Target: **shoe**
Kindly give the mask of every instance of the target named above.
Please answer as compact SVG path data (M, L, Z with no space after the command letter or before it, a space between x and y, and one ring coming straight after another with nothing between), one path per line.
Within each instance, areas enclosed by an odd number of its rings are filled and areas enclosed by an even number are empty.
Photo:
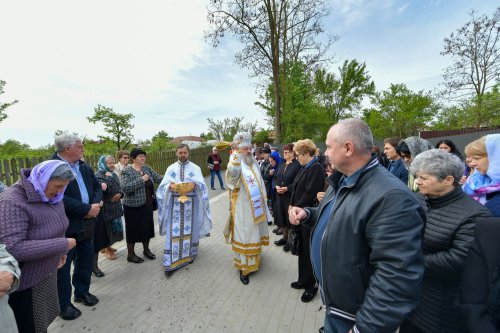
M151 260L152 260L156 259L155 253L154 255L151 251L147 251L149 252L143 252L144 255Z
M71 304L69 304L69 305L62 308L60 313L59 316L64 320L73 320L77 318L81 315L81 311L77 308Z
M242 271L240 271L240 280L244 285L248 285L249 283L249 277L248 275L244 275Z
M291 288L296 289L304 289L305 287L305 285L297 281L291 283Z
M279 235L283 235L283 234L282 230L279 230L274 234Z
M225 190L227 189L223 186L222 185L221 190Z
M165 274L167 278L171 277L173 275L174 271L175 270L170 270L172 271L165 271Z
M276 234L276 232L281 228L278 227L272 230L272 232Z
M89 293L86 293L80 297L76 297L74 298L74 302L78 303L82 303L87 306L92 306L96 305L99 301L99 299L95 296Z
M315 296L317 292L317 288L315 288L311 290L305 290L301 297L301 301L305 303L310 302Z
M283 251L285 252L289 252L290 251L290 247L288 243L283 246Z
M106 248L104 254L105 257L110 260L116 260L117 258L117 256L110 248Z
M99 269L95 269L97 270L93 270L93 274L97 277L100 278L105 276L105 274Z
M287 242L288 241L283 238L282 238L278 240L273 243L277 246L282 246L286 244Z
M215 187L211 187L211 190L216 190L216 188Z
M110 247L107 249L114 253L118 252L116 251L118 250L112 247Z
M127 260L128 262L139 263L145 262L144 261L144 259L140 257L136 256L131 257L129 256L128 255Z

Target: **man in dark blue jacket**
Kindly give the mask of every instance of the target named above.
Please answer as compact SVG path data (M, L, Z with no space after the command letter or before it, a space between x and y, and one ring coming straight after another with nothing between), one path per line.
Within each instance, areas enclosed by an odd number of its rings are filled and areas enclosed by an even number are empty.
M331 184L318 208L304 208L293 207L290 211L290 222L294 224L304 223L314 225L311 240L311 258L315 275L320 285L322 298L326 308L324 332L362 332L393 333L417 305L424 269L421 241L425 218L424 212L418 201L405 185L380 165L376 157L371 158L372 134L368 126L360 119L346 119L333 126L328 133L326 141L326 153L336 172L326 180Z
M61 311L60 318L67 320L73 320L81 315L81 311L72 305L71 300L72 289L71 280L74 286L74 301L89 306L93 306L99 302L98 298L89 292L91 278L93 258L93 248L92 241L95 219L99 213L101 205L102 193L101 186L95 177L92 169L82 161L83 155L83 141L77 136L72 134L64 133L55 138L56 153L51 158L67 162L75 174L75 179L69 183L65 191L63 200L66 214L69 220L69 225L66 231L66 237L77 239L77 245L68 252L65 265L58 270L58 292ZM73 278L71 279L71 265L74 260Z

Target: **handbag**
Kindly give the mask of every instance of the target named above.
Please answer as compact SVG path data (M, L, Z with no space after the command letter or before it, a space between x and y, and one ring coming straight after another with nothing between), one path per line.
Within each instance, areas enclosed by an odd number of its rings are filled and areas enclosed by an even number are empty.
M301 230L298 228L291 228L289 236L288 241L291 253L294 255L298 256L301 252L302 251Z
M213 170L214 166L214 164L210 163L208 163L208 166L209 170Z
M153 199L152 201L153 211L156 211L158 208L158 203L155 195L153 193L152 199Z

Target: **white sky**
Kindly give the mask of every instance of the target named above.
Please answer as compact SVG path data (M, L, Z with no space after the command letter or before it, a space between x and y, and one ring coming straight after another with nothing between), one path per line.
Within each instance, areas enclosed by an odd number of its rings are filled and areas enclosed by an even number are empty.
M148 139L162 129L173 136L199 134L207 131L206 117L221 119L225 117L244 116L246 121L258 120L261 127L265 127L263 112L253 104L259 99L248 73L233 63L234 53L241 46L232 39L227 39L216 49L204 41L203 34L206 27L206 0L162 0L132 1L128 0L84 1L20 1L0 0L1 20L0 79L6 81L5 94L0 95L1 103L17 99L19 103L7 109L8 118L0 123L0 142L13 138L34 147L51 143L56 129L67 130L94 138L103 133L103 126L90 124L85 117L91 116L98 103L122 113L135 114L133 133L136 139ZM344 59L355 58L366 63L378 89L385 89L391 83L405 83L413 90L433 90L440 81L441 71L450 60L440 55L444 38L468 20L468 12L473 8L490 15L499 4L492 0L420 0L408 1L386 0L332 0L333 14L326 22L327 30L342 37L331 49L339 63L330 66L333 72Z

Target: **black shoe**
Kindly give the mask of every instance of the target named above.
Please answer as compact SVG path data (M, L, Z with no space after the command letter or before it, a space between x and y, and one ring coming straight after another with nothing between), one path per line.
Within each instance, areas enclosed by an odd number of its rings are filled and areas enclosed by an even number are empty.
M96 305L99 301L99 299L95 296L89 293L87 293L79 297L75 297L74 300L74 302L78 303L82 303L87 306L92 306Z
M211 187L211 190L216 190L216 188L215 187Z
M71 304L61 309L61 311L59 315L63 320L73 320L77 318L81 315L81 311L77 308Z
M301 301L305 303L310 302L315 296L317 292L317 288L313 288L315 289L309 290L304 291L304 292L301 297Z
M248 285L249 283L249 277L248 275L244 275L242 271L240 271L240 280L244 285Z
M93 273L96 277L100 278L105 276L105 274L99 269L95 269L94 271L93 269Z
M283 251L285 252L289 252L290 251L290 247L288 243L283 246Z
M128 256L127 259L128 262L136 263L140 263L144 262L144 259L135 255L136 256Z
M283 231L281 230L279 230L274 234L279 235L283 235Z
M143 252L144 255L151 260L152 260L156 259L155 253L154 255L151 251L147 251L149 252Z
M276 234L277 230L278 232L280 228L278 227L272 230L272 232Z
M278 240L273 243L277 246L282 246L286 244L287 242L287 240L286 240L282 238Z
M227 189L223 186L222 185L221 190L225 190Z
M305 287L305 285L297 281L291 283L291 288L296 289L304 289Z
M172 271L165 271L165 276L168 278L172 276L174 272L174 270L170 270Z

